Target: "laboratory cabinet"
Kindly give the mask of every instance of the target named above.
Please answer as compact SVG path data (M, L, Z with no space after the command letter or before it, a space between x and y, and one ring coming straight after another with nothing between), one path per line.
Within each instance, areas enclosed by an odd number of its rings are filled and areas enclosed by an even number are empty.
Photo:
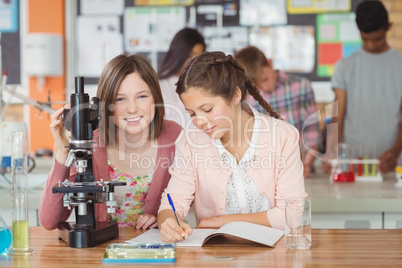
M388 213L384 213L384 229L402 229L402 212L386 212Z
M305 180L306 191L312 200L312 227L319 229L389 229L402 228L402 188L395 186L396 181L395 174L391 173L383 176L383 182L353 182L349 183L331 182L326 174L314 174Z
M327 212L329 213L321 212L312 213L312 228L317 229L383 229L383 213L351 213Z

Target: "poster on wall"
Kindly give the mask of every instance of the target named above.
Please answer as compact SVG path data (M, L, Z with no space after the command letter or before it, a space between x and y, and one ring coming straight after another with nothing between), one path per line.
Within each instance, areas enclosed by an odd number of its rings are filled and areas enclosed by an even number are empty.
M130 53L166 52L168 49L172 38L178 31L186 26L186 15L184 7L130 7L125 9L124 20L124 38L125 50Z
M18 0L0 0L0 32L16 32L18 29Z
M321 13L334 12L351 11L351 0L287 0L287 10L289 14L302 14Z
M134 0L135 4L135 6L180 6L178 5L185 6L189 6L194 5L194 0Z
M283 25L287 24L286 0L240 0L240 7L241 5L240 14L240 25L247 26L262 26Z
M333 73L334 67L337 61L342 58L348 57L361 48L362 43L359 31L355 22L355 13L340 13L338 14L319 14L316 19L317 31L317 75L320 77L331 77Z
M109 60L123 52L123 38L120 29L120 21L119 16L79 16L77 22L78 61L77 62L78 74L82 76L93 77L99 77L103 68Z
M197 26L221 26L219 25L228 26L239 26L239 0L198 0L196 7L196 18Z
M106 14L111 15L121 15L123 14L124 6L124 0L81 0L80 3L80 13L83 15Z
M315 60L315 49L314 26L298 26L286 25L288 26L262 27L257 31L250 32L250 44L257 47L262 50L267 58L273 60L273 68L289 72L309 73L313 71Z
M226 27L221 29L221 30L215 27L203 27L202 31L208 51L221 51L225 53L225 54L229 54L234 55L235 52L247 46L248 44L248 31L246 27L235 26L233 27Z

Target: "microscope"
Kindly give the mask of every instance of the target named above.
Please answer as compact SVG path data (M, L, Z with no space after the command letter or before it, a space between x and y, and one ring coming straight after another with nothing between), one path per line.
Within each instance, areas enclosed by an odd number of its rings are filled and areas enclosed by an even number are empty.
M68 180L60 181L58 185L52 188L52 193L63 193L63 206L69 209L75 208L75 224L68 222L60 222L58 225L60 239L68 243L69 246L75 248L84 248L93 247L109 239L118 238L119 234L117 222L96 222L95 211L95 203L106 203L108 213L115 213L115 208L117 204L114 198L114 187L127 184L124 182L112 182L100 180L96 182L93 172L92 156L93 152L92 139L93 131L98 127L100 115L99 110L99 99L95 97L89 101L89 95L84 92L84 77L75 77L75 93L71 94L70 99L71 108L64 111L62 117L65 128L71 132L69 139L69 154L64 166L71 168L75 162L77 172L74 182Z

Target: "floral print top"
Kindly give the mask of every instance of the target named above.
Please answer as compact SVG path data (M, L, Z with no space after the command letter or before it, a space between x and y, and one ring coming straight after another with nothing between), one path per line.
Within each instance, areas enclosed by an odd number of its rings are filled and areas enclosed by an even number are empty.
M116 213L108 215L106 220L117 221L119 227L135 227L138 217L144 213L145 200L147 196L152 179L153 174L142 176L132 176L120 171L109 162L109 180L117 182L126 182L126 186L121 186L115 187L115 199L117 202Z

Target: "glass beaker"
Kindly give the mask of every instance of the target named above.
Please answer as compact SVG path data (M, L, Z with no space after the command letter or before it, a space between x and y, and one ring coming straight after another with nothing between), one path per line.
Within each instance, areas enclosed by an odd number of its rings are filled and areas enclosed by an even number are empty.
M27 165L28 159L27 132L12 132L11 148L11 167L12 189L13 200L12 215L12 228L13 246L9 253L23 255L34 253L34 251L29 248L29 236L28 213L28 170Z
M0 216L0 254L5 253L6 253L10 246L12 241L12 237L11 232L1 215Z
M337 162L338 164L333 168L332 177L334 182L354 182L355 180L354 166L350 163L351 158L350 147L345 143L341 143L337 145L338 160Z
M285 204L285 244L288 249L296 250L301 249L309 249L311 246L311 198L295 197L291 197L286 199Z

